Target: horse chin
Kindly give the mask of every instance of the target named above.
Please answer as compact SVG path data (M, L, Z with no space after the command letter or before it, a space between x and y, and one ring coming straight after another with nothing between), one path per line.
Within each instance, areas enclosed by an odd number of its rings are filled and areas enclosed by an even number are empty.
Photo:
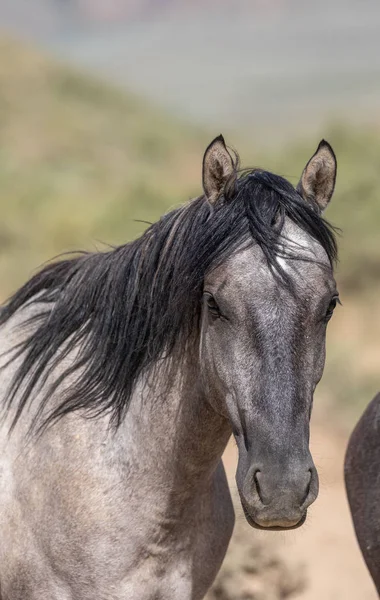
M300 520L296 523L288 526L282 525L271 525L265 526L256 522L252 516L248 514L247 510L243 507L244 515L249 525L253 528L263 531L289 531L294 530L300 527L305 523L307 516L307 511L305 511Z

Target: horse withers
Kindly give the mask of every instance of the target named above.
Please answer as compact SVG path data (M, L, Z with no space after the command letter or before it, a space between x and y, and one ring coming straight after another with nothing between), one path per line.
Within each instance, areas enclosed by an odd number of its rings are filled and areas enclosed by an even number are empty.
M358 542L362 553L379 595L380 595L380 503L379 492L380 470L380 392L368 406L356 426L350 437L345 458L345 480L350 509Z
M323 140L306 166L297 189L281 177L259 169L242 172L220 136L209 145L203 158L203 195L164 216L135 241L103 253L80 254L45 267L15 294L0 312L0 401L3 416L0 429L0 600L160 600L201 600L221 565L233 529L234 514L221 456L232 433L240 451L236 479L245 514L250 525L267 530L296 528L305 521L307 510L318 494L318 477L309 449L309 425L313 394L324 367L326 327L339 297L332 272L337 250L333 232L321 215L333 193L337 164L331 147Z

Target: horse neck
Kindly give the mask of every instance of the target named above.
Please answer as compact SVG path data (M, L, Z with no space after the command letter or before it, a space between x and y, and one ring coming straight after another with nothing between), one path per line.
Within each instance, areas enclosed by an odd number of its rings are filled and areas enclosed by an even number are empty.
M134 449L140 448L145 470L151 466L155 479L160 478L165 480L165 484L171 492L193 492L202 485L208 485L217 467L232 430L227 420L215 412L208 401L202 388L199 364L198 352L189 350L179 357L172 357L170 371L163 367L154 370L143 384L138 385L127 414L125 421L121 427L123 438L133 440Z

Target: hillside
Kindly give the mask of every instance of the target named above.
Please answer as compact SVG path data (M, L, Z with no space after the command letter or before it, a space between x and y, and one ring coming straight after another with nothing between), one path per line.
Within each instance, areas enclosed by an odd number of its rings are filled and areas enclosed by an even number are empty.
M44 260L64 250L81 247L92 248L96 240L118 243L124 242L142 231L145 226L133 219L154 220L169 207L184 201L200 187L200 164L205 138L153 109L138 98L105 86L96 80L52 62L31 48L3 39L0 43L0 203L1 210L0 235L0 276L2 297L18 285Z

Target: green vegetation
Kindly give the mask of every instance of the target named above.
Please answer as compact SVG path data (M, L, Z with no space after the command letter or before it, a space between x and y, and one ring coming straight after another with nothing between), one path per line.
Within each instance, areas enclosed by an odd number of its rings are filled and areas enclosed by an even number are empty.
M154 221L168 208L184 201L199 189L200 172L193 167L200 158L206 140L199 133L176 122L148 106L140 99L106 86L89 77L48 60L33 49L3 39L0 43L0 203L1 212L0 231L0 293L3 298L30 275L39 264L64 250L81 248L92 249L99 240L110 243L122 243L141 233L145 226L134 219Z
M154 221L165 211L199 193L202 152L213 135L194 130L157 111L138 98L107 86L94 79L51 61L34 50L3 39L0 43L0 259L0 294L3 298L19 285L44 261L61 252L72 249L102 247L101 242L122 243L141 233L145 225L137 220ZM380 221L380 133L356 131L342 126L329 128L324 134L337 152L339 168L337 190L327 217L343 230L338 276L344 308L340 308L330 327L329 360L321 391L334 404L344 402L354 406L368 401L380 383L379 361L380 353L380 317L377 303L380 275L380 249L378 228ZM241 150L242 164L259 164L296 182L306 161L313 152L319 140L294 145L268 156L258 149L227 135L228 140Z

